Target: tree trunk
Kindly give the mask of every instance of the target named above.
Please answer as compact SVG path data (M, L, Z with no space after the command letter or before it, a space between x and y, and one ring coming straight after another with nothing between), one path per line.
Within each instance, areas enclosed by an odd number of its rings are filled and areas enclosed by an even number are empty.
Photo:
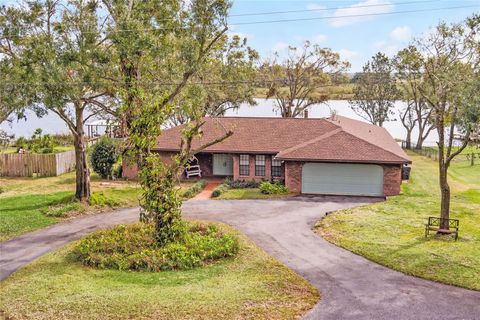
M85 203L89 201L90 195L90 174L88 166L88 161L86 152L86 148L85 135L83 125L83 107L76 107L76 134L74 135L74 139L76 162L76 191L75 196L80 202Z
M420 150L422 149L424 140L423 137L424 128L423 128L420 123L419 128L418 136L415 148L418 150Z
M449 219L450 207L450 188L448 182L448 177L447 173L448 167L440 165L440 179L441 201L441 206L440 219ZM447 220L442 220L440 225L441 229L449 230L449 225Z
M408 130L407 128L407 133L406 137L405 144L406 149L411 149L411 138L412 130Z
M448 178L447 174L448 168L448 164L445 159L445 132L444 119L443 114L438 114L438 112L436 116L437 118L436 122L437 124L437 130L439 138L438 145L438 153L439 175L439 183L441 194L441 204L440 219L449 219L450 199L450 188L448 184ZM449 230L448 221L441 220L440 227L442 229Z

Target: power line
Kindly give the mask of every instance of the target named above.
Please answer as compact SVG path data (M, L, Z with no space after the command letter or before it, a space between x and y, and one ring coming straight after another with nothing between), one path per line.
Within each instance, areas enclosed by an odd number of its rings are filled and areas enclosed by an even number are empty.
M291 19L284 19L263 21L243 22L229 24L232 25L247 25L262 24L275 23L288 22L307 21L320 20L339 19L352 18L374 16L387 15L402 14L406 13L427 12L434 11L449 10L467 8L480 7L477 5L470 5L466 6L457 6L437 8L414 9L410 10L398 11L379 13L356 14L354 15L333 16L323 17L303 18Z
M256 16L263 15L269 15L282 14L293 13L314 12L325 11L343 9L347 9L345 10L351 9L364 8L375 7L392 6L392 3L382 3L384 4L361 5L356 5L353 7L346 6L344 7L330 7L326 8L306 9L297 10L275 11L271 11L254 13L250 13L232 14L228 16L230 17ZM419 1L399 2L393 4L395 5L399 5L418 4L425 3L438 2L438 0L427 0L423 1Z
M363 17L373 16L390 15L410 13L426 12L446 10L462 9L467 8L478 8L478 5L467 5L465 6L456 6L436 8L431 8L417 9L398 11L378 13L372 13L360 14L337 16L328 16L308 18L285 19L273 20L268 20L248 22L244 22L230 23L229 26L248 25L264 24L275 23L290 22L307 21L322 20L337 19L343 19ZM158 28L134 29L121 29L110 31L110 33L132 32L147 31L176 30L183 29L189 29L185 27L178 27L164 28L160 27ZM93 32L84 31L85 34L90 33L100 33L100 31L91 31ZM8 34L4 34L3 37L8 37Z

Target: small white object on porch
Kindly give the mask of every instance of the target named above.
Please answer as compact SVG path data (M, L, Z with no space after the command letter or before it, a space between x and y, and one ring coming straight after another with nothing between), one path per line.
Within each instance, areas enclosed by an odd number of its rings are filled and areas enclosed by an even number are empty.
M202 176L202 172L198 163L198 159L194 156L187 162L187 164L185 168L185 174L187 179L188 179L193 176L197 176L200 177Z

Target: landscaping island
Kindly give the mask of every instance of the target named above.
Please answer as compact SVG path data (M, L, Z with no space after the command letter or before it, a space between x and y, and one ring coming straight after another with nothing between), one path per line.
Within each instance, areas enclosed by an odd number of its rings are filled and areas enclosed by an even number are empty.
M469 161L453 162L449 172L450 186L452 191L451 218L460 220L459 240L455 242L452 236L436 236L426 239L424 235L425 224L429 216L439 216L438 164L432 160L412 153L413 168L410 181L402 186L403 191L401 195L389 198L384 202L364 206L333 213L324 218L317 224L316 230L324 239L373 261L404 273L431 280L476 290L480 290L480 204L480 165L471 166Z
M261 250L245 237L227 226L218 224L190 223L190 231L213 235L220 241L214 246L224 249L220 259L203 260L197 267L165 268L178 270L154 272L113 270L119 268L104 265L99 268L87 266L75 260L86 258L78 256L79 250L100 239L99 235L106 232L112 236L128 227L131 231L139 226L118 227L89 236L58 251L43 257L15 273L3 282L0 294L0 314L8 319L59 319L63 318L104 319L234 319L242 318L255 319L292 319L297 318L313 307L319 298L318 291L305 280ZM187 256L181 255L173 259L183 258ZM206 241L204 249L209 247Z

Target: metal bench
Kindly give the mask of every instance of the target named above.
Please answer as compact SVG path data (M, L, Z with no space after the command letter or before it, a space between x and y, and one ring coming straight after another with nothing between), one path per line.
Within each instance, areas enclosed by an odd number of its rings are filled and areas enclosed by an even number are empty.
M428 237L430 231L435 231L439 233L448 234L455 234L455 241L458 239L459 221L458 219L448 219L436 217L429 217L428 222L425 226L425 237Z

